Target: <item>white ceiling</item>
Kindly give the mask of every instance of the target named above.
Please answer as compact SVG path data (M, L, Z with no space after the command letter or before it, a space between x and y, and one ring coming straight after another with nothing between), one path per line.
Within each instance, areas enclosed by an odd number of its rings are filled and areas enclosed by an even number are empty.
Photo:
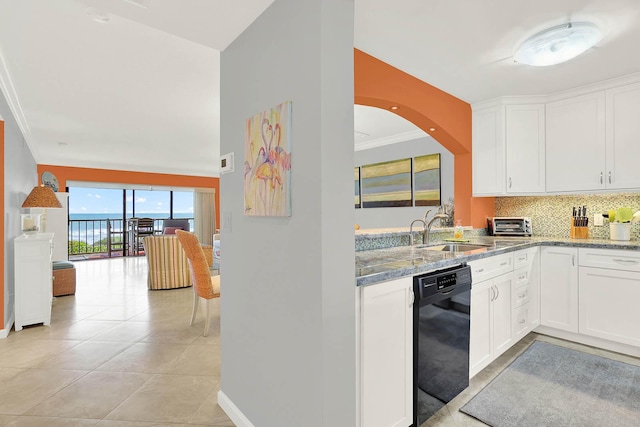
M0 0L0 85L15 112L38 163L193 175L218 176L219 53L271 4L271 0ZM540 0L534 1L492 0L355 0L355 47L470 103L506 95L546 94L640 71L640 55L635 54L640 36L640 0ZM538 69L514 63L511 56L516 45L535 32L571 20L587 20L598 24L605 37L594 49L568 63ZM389 112L356 106L356 147L372 146L422 134L413 125ZM111 19L106 24L97 23L87 12L88 8L104 12ZM132 3L148 4L147 9Z

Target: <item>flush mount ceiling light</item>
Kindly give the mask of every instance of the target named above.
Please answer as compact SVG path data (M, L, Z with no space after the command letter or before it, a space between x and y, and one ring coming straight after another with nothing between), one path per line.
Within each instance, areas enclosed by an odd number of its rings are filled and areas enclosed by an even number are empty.
M602 39L602 34L596 25L586 22L574 22L553 27L536 34L528 39L519 46L514 55L515 62L536 66L546 66L553 65L567 61L583 53L592 47Z

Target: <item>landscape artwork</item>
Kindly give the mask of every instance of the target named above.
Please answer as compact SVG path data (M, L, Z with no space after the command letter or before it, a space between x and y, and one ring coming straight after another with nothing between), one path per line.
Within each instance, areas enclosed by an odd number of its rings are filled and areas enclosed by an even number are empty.
M360 191L360 168L355 166L354 171L355 195L355 208L361 208Z
M365 165L361 167L362 208L383 207L393 207L412 206L412 189L411 158L397 160L374 164Z
M244 189L244 215L249 216L291 216L291 185L290 181L291 163L291 138L292 102L288 101L255 115L247 120L245 134Z
M438 153L413 158L414 160L413 170L414 176L414 194L415 206L441 206L440 154Z

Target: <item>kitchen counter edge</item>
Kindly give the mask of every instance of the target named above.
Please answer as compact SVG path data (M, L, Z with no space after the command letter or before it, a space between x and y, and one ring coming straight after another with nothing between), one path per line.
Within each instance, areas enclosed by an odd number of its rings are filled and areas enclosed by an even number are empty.
M405 261L409 265L386 270L375 273L356 276L356 286L365 286L383 282L407 276L411 276L471 261L499 255L539 246L558 246L582 248L627 250L640 250L640 241L618 241L591 239L580 240L545 237L533 237L529 242L506 247L490 249L484 252L447 258L447 254L439 254L444 258L416 264L409 255ZM406 247L407 252L411 252L411 247Z

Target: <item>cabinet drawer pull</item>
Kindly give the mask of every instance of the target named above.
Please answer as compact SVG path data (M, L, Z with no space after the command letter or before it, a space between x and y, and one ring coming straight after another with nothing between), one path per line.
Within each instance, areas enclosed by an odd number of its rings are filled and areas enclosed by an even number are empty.
M636 260L618 259L614 259L612 260L619 263L630 264L637 264L640 262Z
M526 274L523 274L519 276L518 279L518 280L522 280L526 278Z
M507 263L509 262L505 261L501 263L500 266L505 266L509 264Z
M519 295L518 298L521 299L525 298L526 297L526 293L523 293Z
M523 261L527 259L525 258L527 257L523 256L519 258L518 257L518 261Z
M480 273L484 271L484 268L481 268L475 271L478 273Z
M520 324L524 324L525 323L525 319L523 319L519 321Z

